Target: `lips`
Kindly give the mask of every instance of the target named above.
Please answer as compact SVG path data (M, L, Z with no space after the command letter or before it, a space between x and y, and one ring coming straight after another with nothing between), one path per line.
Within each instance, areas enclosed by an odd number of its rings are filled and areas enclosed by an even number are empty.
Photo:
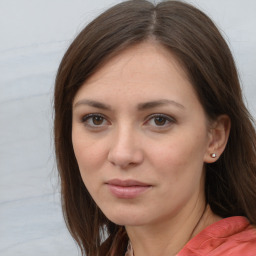
M112 180L111 180L106 183L110 191L115 197L120 198L127 199L131 199L135 198L139 196L143 193L150 189L152 186L148 184L139 181L133 180L124 180L114 179Z

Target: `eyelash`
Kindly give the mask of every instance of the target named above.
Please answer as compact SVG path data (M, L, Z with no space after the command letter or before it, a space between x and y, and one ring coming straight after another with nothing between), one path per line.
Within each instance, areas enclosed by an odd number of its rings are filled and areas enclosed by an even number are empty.
M82 123L83 123L88 127L94 129L101 128L105 126L106 125L105 122L109 123L105 116L101 114L95 113L90 113L92 114L85 115L82 119ZM158 125L154 122L155 123L153 126L154 128L161 129L167 128L172 124L176 122L176 120L168 115L162 114L158 113L160 114L152 114L147 117L146 118L144 123L142 124L150 126L150 121L155 120L156 122L156 118L162 118L163 124L164 125ZM103 123L98 125L94 123L89 123L90 121L93 122L93 118L100 118Z
M163 119L164 123L163 125L158 125L156 124L153 126L158 128L156 129L163 129L168 127L172 124L176 122L176 120L174 118L164 114L153 114L149 116L146 119L145 125L146 124L148 124L151 120L156 121L156 118L160 118L159 117ZM167 124L165 123L168 122Z
M103 127L105 125L100 124L100 125L93 124L91 123L90 125L89 122L91 120L93 122L93 118L102 118L103 122L108 122L104 115L95 113L91 114L89 114L84 116L82 119L82 123L83 123L87 126L93 128L97 128L95 129Z

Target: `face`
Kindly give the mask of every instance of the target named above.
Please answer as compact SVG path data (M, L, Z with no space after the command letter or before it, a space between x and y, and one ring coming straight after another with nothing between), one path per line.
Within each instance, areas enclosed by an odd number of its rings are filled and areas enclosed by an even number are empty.
M86 81L77 93L73 102L72 140L75 154L83 181L90 194L106 216L115 223L128 226L149 225L173 218L182 212L190 212L198 202L204 202L204 163L211 140L207 118L194 90L186 75L171 53L159 45L147 42L127 49L110 60Z

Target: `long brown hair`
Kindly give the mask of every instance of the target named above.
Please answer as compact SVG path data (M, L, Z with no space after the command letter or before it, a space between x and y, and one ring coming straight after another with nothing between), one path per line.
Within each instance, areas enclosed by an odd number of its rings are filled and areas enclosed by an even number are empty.
M103 255L122 255L127 244L128 238L124 228L109 221L94 202L83 183L73 150L71 137L72 123L72 101L77 91L90 75L94 73L105 61L125 48L146 40L154 40L171 51L177 57L189 78L209 119L214 119L221 114L229 115L232 124L230 135L225 151L216 163L206 165L206 180L205 187L206 199L214 213L223 217L239 215L246 216L252 224L256 224L256 136L252 118L244 105L237 72L233 58L228 46L213 22L203 13L191 5L178 1L165 1L156 5L144 0L130 0L114 6L102 14L88 25L82 31L75 39L64 56L58 70L55 87L55 120L54 127L57 164L61 182L62 207L66 223L72 235L80 247L82 252L88 256ZM102 245L103 237L107 237L106 241Z

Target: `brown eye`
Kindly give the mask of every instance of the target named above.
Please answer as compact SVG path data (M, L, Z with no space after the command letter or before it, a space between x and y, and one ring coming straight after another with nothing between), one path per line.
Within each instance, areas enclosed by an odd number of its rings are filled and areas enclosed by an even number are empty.
M92 121L94 125L99 126L97 125L102 125L104 121L104 118L100 116L94 116L93 118L92 116Z
M167 119L161 116L157 116L159 117L155 117L154 120L155 124L158 126L162 126L166 124L167 120Z
M82 118L82 120L83 124L90 128L102 128L110 124L105 117L99 114L89 114Z
M170 126L176 122L175 119L168 115L159 113L160 114L154 114L150 115L145 123L145 124L153 129L166 129L170 127Z

